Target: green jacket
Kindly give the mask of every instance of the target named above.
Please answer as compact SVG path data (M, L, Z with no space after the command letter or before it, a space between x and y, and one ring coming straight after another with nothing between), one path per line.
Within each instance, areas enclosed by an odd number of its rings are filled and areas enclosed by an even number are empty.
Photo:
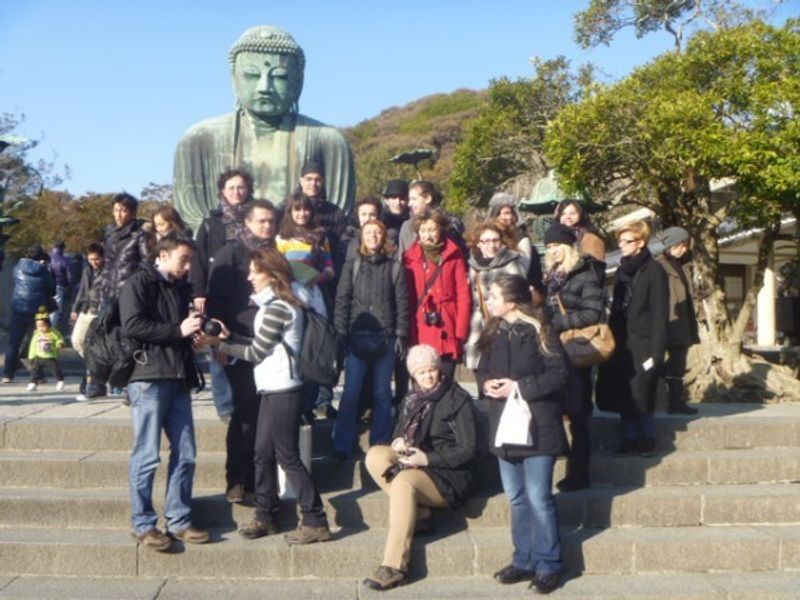
M48 332L44 333L35 330L32 337L29 348L28 355L29 360L36 358L51 359L57 359L59 355L59 351L64 345L64 340L62 334L52 327Z

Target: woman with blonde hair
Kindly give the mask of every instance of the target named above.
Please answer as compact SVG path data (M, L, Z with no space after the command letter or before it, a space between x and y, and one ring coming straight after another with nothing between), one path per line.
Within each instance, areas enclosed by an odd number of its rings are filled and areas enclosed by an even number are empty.
M613 292L609 323L617 345L609 361L600 365L596 390L598 406L602 409L620 413L624 432L623 442L614 454L621 456L631 455L652 456L656 452L654 414L657 389L665 356L669 315L669 288L667 274L653 258L647 246L652 231L645 221L633 221L618 231L616 235L622 255Z
M544 280L547 292L547 305L550 311L553 329L559 334L569 329L580 328L595 324L601 320L603 308L603 290L591 257L581 256L575 244L576 238L571 228L555 222L547 231L544 238L546 249L546 269ZM573 368L565 399L564 410L569 420L572 443L568 456L566 477L557 483L557 487L562 491L573 491L589 487L589 464L591 448L589 420L593 409L591 367Z

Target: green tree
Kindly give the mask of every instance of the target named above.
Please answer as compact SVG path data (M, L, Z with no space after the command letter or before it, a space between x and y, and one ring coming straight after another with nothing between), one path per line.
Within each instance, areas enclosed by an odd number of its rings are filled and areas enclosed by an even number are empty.
M485 204L496 189L500 188L519 175L526 172L543 173L549 168L542 151L547 126L563 107L579 100L591 81L591 69L587 67L576 74L571 70L569 61L563 57L547 61L536 59L534 63L535 73L533 78L513 81L504 77L491 81L488 96L475 119L468 124L463 139L456 148L453 170L450 180L450 192L453 199L462 203Z
M692 236L707 340L700 348L704 355L692 390L708 398L767 397L775 394L796 399L800 393L800 383L782 368L757 369L741 355L744 332L763 281L764 270L779 230L781 213L800 211L800 75L800 36L796 19L779 28L757 21L733 28L696 34L689 42L684 53L669 53L634 71L631 76L562 111L549 128L545 148L567 189L587 191L593 197L614 195L617 204L635 204L652 208L666 224L684 225ZM718 225L731 218L744 225L764 227L753 284L737 319L730 318L719 274ZM711 181L734 178L738 192L732 200L712 203Z
M673 37L676 51L680 52L687 33L703 27L715 30L740 24L764 15L766 11L749 8L733 0L590 0L589 6L586 10L578 12L574 17L576 42L584 49L602 44L609 45L614 36L620 31L627 28L633 28L637 38L662 29Z

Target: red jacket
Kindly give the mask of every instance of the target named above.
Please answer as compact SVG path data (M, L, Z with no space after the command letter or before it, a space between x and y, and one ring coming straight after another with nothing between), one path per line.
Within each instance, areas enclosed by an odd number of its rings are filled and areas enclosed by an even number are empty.
M468 337L472 304L472 298L465 259L462 252L456 243L447 237L442 254L442 267L441 272L424 298L420 298L436 267L425 259L421 246L416 242L404 253L403 260L407 275L410 311L412 316L410 326L410 344L428 344L434 347L441 356L448 355L457 360L462 358L463 346ZM442 326L432 326L425 323L425 312L435 312L442 316Z

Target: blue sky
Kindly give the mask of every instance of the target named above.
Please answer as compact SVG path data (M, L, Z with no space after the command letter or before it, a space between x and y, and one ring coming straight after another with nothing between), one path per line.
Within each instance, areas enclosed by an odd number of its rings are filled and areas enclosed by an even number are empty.
M16 133L43 140L32 158L55 159L57 166L69 165L72 175L62 187L77 195L87 191L110 192L124 189L137 195L148 182L171 183L174 148L183 132L196 121L232 110L234 102L226 53L245 28L270 23L288 30L304 48L307 57L306 78L299 109L305 114L337 126L348 126L426 95L464 88L481 89L497 76L521 77L531 75L530 57L565 55L576 63L593 62L610 78L617 78L672 46L670 37L657 33L640 40L624 34L609 47L583 51L572 40L572 15L589 4L587 0L499 0L495 2L440 0L393 2L377 1L197 1L1 0L0 5L0 112L25 113L26 120ZM776 21L799 13L800 0L789 0L776 9Z

